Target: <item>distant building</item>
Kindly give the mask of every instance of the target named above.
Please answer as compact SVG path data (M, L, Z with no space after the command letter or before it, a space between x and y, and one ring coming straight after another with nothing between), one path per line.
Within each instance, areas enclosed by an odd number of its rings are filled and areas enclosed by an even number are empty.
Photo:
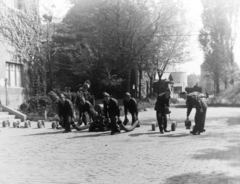
M185 91L185 87L186 88L188 83L187 80L188 82L187 77L187 72L171 72L171 73L173 80L174 84L173 85L173 95L176 97L178 97L179 92Z
M170 87L172 91L172 96L177 99L179 92L184 91L187 86L187 73L185 72L164 72L162 76L161 81L163 89L160 91L163 92L165 87ZM155 85L157 85L158 81L158 77L156 77ZM156 93L156 86L154 90Z

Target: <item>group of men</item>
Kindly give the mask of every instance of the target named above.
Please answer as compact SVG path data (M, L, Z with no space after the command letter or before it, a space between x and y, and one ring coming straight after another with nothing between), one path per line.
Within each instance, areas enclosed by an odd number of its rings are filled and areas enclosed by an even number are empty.
M187 110L186 118L187 122L189 120L189 116L191 112L194 107L196 108L195 119L195 124L194 128L190 133L194 135L199 135L205 131L204 126L205 128L205 122L207 109L207 105L205 101L196 94L195 93L191 94L187 94L187 92L180 92L179 96L184 99L186 100ZM164 93L160 94L157 98L157 100L155 106L156 114L160 132L162 134L165 132L169 132L169 130L167 130L167 114L170 113L169 108L169 104L171 89L167 88Z
M76 96L73 102L71 100L66 98L67 94L61 93L59 96L59 100L57 105L58 107L58 114L60 121L60 125L65 129L63 133L71 132L71 124L75 129L80 130L78 126L82 125L82 121L87 126L87 121L85 115L86 112L89 117L90 122L94 121L94 119L98 114L94 108L94 104L89 101L91 96L88 90L90 86L90 83L84 83L83 87L80 87ZM115 134L120 133L120 128L118 123L120 120L120 107L118 102L115 98L111 97L108 93L104 92L103 95L103 112L104 116L110 123L111 135ZM137 101L131 97L130 93L126 92L126 97L123 101L124 107L125 118L124 122L128 122L127 115L128 112L132 115L132 123L138 120L138 112ZM74 104L78 110L79 118L78 125L74 124L75 115L74 110Z
M83 121L86 126L87 121L84 115L86 112L88 115L91 123L98 114L99 113L95 111L93 102L90 102L91 96L88 90L90 87L90 82L85 82L83 86L84 87L80 87L76 97L72 103L70 99L67 99L63 92L60 94L58 104L58 115L60 119L60 125L64 128L66 133L71 131L71 125L78 130ZM187 108L187 116L186 118L188 121L192 108L196 107L195 122L195 128L190 133L194 135L198 135L204 132L205 121L207 109L207 105L198 95L194 94L187 94L186 92L182 92L178 95L186 100ZM107 92L103 92L103 114L110 124L111 135L115 134L120 133L120 127L118 122L120 122L120 109L118 101L114 98L110 96ZM162 134L165 132L171 132L167 128L167 114L170 114L169 107L169 103L171 91L168 87L163 94L158 95L157 100L155 104L156 115L160 133ZM138 120L138 107L136 99L132 98L129 92L127 92L123 101L125 119L123 124L126 125L128 121L127 114L129 112L132 118L132 124ZM73 103L79 112L79 117L78 127L77 125L74 124L75 113L74 112ZM137 127L140 127L139 122Z

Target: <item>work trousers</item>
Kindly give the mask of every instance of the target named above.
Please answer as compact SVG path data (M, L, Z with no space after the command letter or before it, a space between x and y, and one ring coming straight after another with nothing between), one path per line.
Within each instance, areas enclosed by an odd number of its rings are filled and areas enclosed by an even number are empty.
M120 128L118 124L117 123L117 116L115 115L110 115L111 127L111 132L120 132Z
M79 120L78 124L81 125L82 125L82 121L86 126L87 124L89 119L90 123L94 120L94 118L97 114L97 113L94 109L90 109L88 110L84 112L83 111L82 118L79 118ZM89 118L87 118L87 113L88 115ZM79 111L80 113L80 110Z
M62 119L63 120L59 123L62 127L63 128L67 131L71 130L70 129L70 126L73 122L72 118L70 117L72 116L63 116Z
M200 109L196 109L195 120L195 130L193 131L199 132L203 131L203 130L205 126L205 122L207 110L207 104L203 101L201 101L202 105L202 108L203 112L200 112Z
M162 131L167 129L167 116L164 112L156 111L157 120L159 127L160 132L162 132ZM159 114L159 113L161 113L160 117Z
M131 113L132 121L132 126L135 122L136 120L137 122L138 118L138 112L131 112L130 115Z

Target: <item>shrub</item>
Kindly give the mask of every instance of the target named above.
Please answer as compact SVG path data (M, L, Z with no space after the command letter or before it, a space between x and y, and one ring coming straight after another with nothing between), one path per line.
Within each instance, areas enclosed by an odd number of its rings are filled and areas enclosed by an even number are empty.
M32 97L22 104L20 105L19 109L22 113L32 116L30 115L39 116L44 116L45 112L46 111L47 111L49 116L54 116L56 113L56 104L52 103L52 102L48 96L44 95L37 95Z

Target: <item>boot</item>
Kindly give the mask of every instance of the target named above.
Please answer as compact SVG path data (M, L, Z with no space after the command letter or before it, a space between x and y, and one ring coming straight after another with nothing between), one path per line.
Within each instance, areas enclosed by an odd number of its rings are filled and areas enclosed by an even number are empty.
M160 133L160 134L164 134L164 133L163 129L159 127Z

